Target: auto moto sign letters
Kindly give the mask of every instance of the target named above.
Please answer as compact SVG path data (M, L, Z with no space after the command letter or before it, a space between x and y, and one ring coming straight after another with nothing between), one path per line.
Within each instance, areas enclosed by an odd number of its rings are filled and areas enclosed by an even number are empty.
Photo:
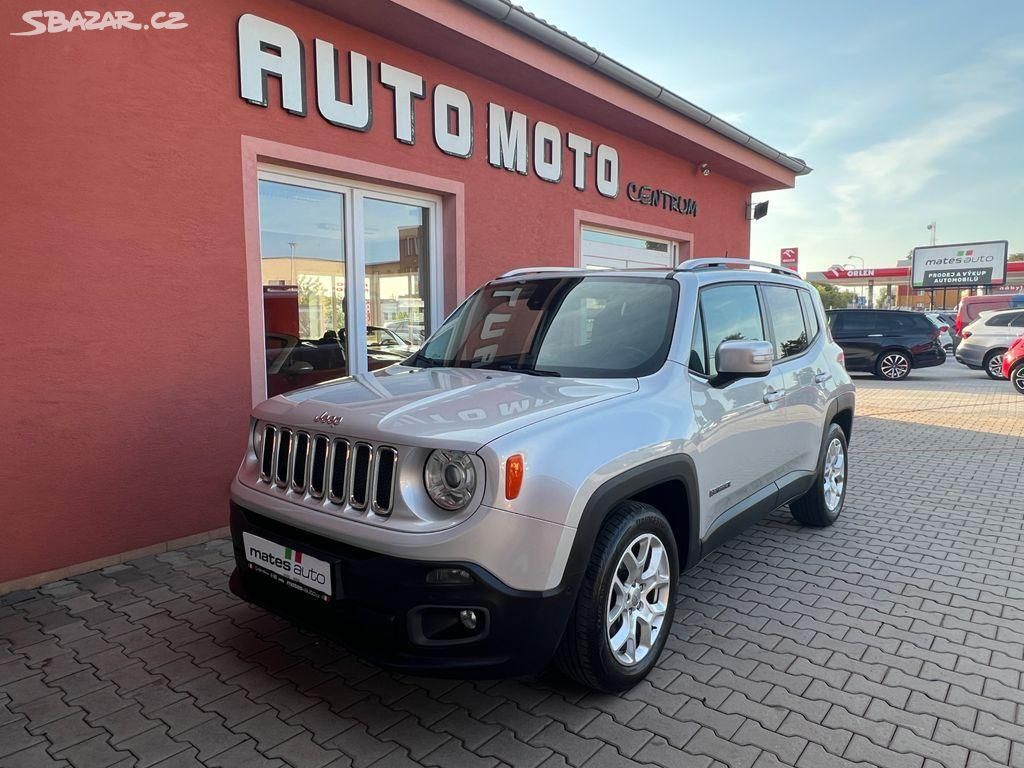
M914 288L999 285L1005 282L1008 241L995 241L914 248L913 253L912 284Z

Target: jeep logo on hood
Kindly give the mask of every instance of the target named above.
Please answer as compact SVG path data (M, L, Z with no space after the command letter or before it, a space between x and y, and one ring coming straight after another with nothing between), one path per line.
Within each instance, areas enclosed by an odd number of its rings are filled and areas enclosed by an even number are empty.
M313 418L313 422L334 426L338 425L342 422L343 417L339 415L333 415L326 411Z

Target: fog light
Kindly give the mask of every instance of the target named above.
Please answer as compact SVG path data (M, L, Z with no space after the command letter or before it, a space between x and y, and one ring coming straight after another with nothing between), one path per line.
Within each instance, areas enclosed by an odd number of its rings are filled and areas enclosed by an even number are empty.
M473 577L466 569L460 568L439 568L429 571L426 577L426 583L436 585L465 585L473 583Z
M475 630L478 624L478 618L476 612L470 609L462 609L459 614L460 621L465 628L469 630Z

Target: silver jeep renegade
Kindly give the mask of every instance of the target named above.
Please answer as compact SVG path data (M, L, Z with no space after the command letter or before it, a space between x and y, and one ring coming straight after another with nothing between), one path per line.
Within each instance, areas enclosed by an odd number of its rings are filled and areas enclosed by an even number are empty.
M231 524L237 565L231 588L243 598L340 637L362 654L392 668L423 674L494 676L537 672L554 660L568 675L593 688L614 691L632 686L653 668L671 630L680 574L738 532L784 504L801 524L828 526L843 510L855 394L839 348L829 337L817 291L786 269L744 260L702 259L668 270L602 271L539 268L509 272L471 294L411 358L391 367L274 397L254 409L250 447L231 487Z

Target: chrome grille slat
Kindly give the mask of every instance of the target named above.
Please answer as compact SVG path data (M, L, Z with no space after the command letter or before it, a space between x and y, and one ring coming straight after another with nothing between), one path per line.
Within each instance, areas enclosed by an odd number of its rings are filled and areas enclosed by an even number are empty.
M276 428L269 425L264 430L260 445L260 479L265 482L269 482L273 476L273 462ZM270 447L270 454L267 453L268 444Z
M368 506L370 498L370 484L373 467L373 447L366 443L357 443L353 451L349 497L349 503L353 508L362 510Z
M350 446L347 440L337 439L332 442L330 460L329 458L328 500L335 504L344 505L347 499L349 484L348 478L350 463Z
M330 440L322 435L317 435L312 439L309 480L309 492L312 497L319 499L324 497L327 486L327 480L329 472L328 462L330 451Z
M389 446L375 446L365 441L351 442L347 438L329 436L265 423L262 428L258 451L257 473L260 481L280 490L317 500L323 500L331 505L369 512L386 517L394 510L400 456L398 450Z
M374 463L374 470L372 483L373 495L372 510L378 514L389 515L393 506L394 494L394 488L398 459L398 453L395 449L388 447L380 447L377 452L377 459Z
M283 428L278 430L275 448L273 481L275 485L287 488L293 459L292 450L294 444L292 430ZM282 457L285 461L282 469L281 462Z
M293 437L294 445L291 454L289 465L290 487L297 492L305 492L309 479L311 442L309 434L298 430Z

